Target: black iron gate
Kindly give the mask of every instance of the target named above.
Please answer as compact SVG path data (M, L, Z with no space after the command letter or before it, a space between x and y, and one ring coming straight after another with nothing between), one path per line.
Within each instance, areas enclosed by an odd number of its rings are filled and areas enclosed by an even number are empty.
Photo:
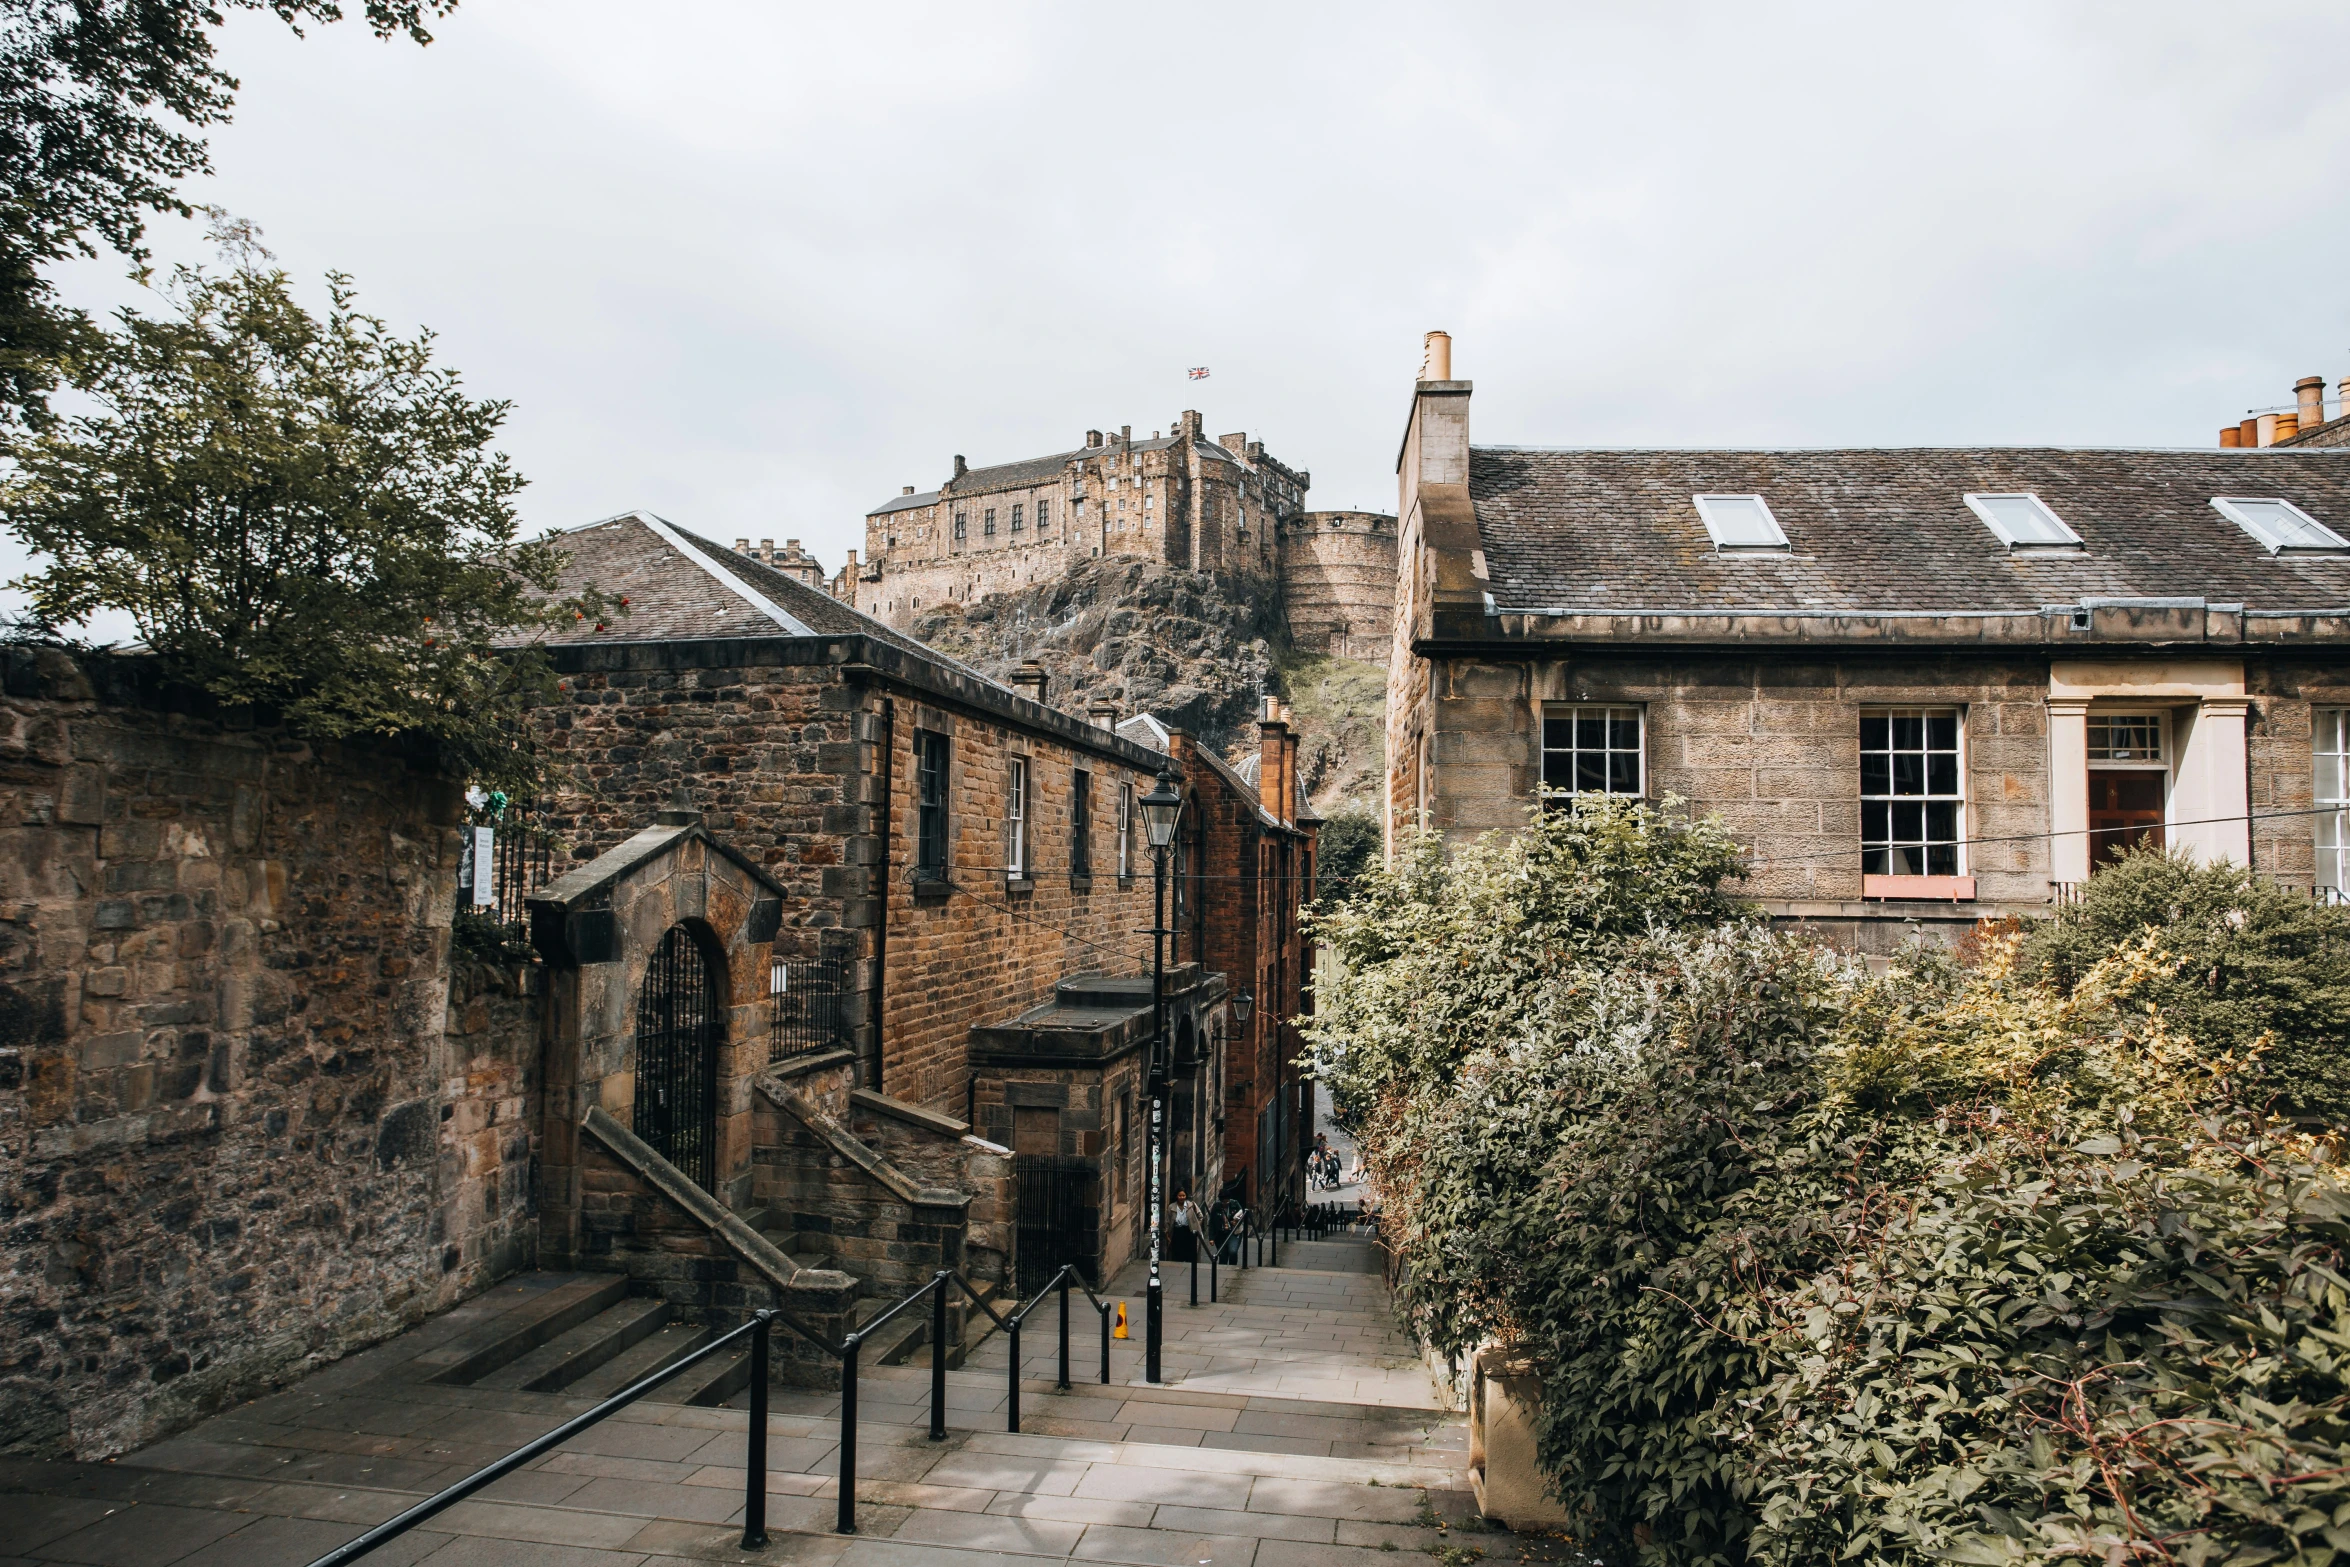
M706 1191L715 1184L716 1128L716 1068L724 1027L713 974L701 948L682 925L670 927L655 953L640 992L637 1014L634 1132Z
M1019 1293L1024 1297L1039 1289L1065 1264L1076 1264L1089 1282L1099 1288L1100 1227L1097 1199L1098 1173L1091 1160L1043 1155L1015 1156L1014 1165L1018 1189L1017 1266Z

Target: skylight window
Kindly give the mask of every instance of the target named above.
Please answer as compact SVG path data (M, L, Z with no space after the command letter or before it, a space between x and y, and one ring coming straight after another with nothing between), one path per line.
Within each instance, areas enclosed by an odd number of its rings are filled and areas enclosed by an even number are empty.
M2078 550L2082 540L2044 503L2032 493L2004 494L1967 493L1964 498L1970 508L2010 550Z
M1751 494L1700 494L1693 497L1708 532L1719 552L1785 551L1790 546L1763 496Z
M2350 543L2288 501L2275 498L2214 498L2210 503L2273 554L2294 553L2338 553L2350 551Z

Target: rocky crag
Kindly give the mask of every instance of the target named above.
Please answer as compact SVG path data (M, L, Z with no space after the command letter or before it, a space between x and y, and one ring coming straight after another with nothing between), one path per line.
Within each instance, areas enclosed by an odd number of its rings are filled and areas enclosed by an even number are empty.
M1059 578L968 605L954 604L918 615L909 630L920 640L1003 681L1022 663L1033 660L1048 672L1052 705L1080 715L1092 701L1114 701L1122 715L1147 710L1237 759L1254 752L1260 697L1269 692L1289 700L1301 736L1300 765L1311 799L1324 812L1375 797L1383 769L1385 671L1375 664L1294 650L1278 599L1144 557L1115 556L1077 561Z

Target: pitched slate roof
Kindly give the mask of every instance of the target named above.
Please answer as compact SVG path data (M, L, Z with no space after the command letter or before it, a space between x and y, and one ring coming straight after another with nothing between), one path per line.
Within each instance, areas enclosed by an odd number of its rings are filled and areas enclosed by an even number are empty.
M939 498L939 492L932 491L898 496L883 504L870 510L866 515L871 518L934 504Z
M1469 481L1493 604L1500 612L1566 609L1591 613L1681 609L1808 609L1866 611L2027 611L2094 598L2196 598L2266 611L2350 606L2350 556L2274 556L2210 505L2213 497L2281 497L2350 538L2350 450L1897 449L1713 451L1474 448ZM1962 500L1966 492L2035 492L2085 543L2078 554L2011 553ZM1699 493L1763 494L1790 542L1787 554L1716 553L1691 497Z
M581 622L547 640L556 645L737 637L863 635L1010 693L1007 686L867 616L817 588L647 512L631 512L565 533L560 542L568 557L557 591L568 594L592 582L608 595L629 597L629 612L602 623Z

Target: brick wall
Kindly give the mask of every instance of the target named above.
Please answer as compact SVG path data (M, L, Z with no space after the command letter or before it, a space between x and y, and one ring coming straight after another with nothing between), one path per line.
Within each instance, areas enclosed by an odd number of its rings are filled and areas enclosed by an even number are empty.
M451 1229L440 1170L458 1154L444 1123L445 958L456 861L457 788L390 749L312 748L269 726L235 726L142 689L139 661L77 663L60 652L11 651L0 664L0 1260L0 1449L106 1456L393 1332L478 1285L501 1249L482 1198Z

